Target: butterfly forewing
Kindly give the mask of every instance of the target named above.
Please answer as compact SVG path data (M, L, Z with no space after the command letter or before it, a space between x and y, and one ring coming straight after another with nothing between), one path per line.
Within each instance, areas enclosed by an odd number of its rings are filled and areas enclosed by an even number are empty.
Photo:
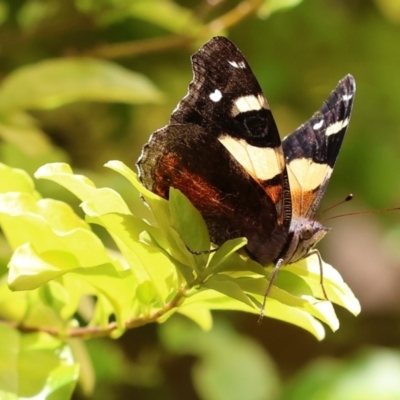
M350 118L355 92L355 82L353 76L349 75L340 81L335 89L326 100L319 111L314 114L312 118L302 125L294 132L283 139L282 144L288 171L293 209L293 219L300 216L312 218L325 192L335 164Z
M289 222L290 216L290 204L283 205L283 190L289 190L286 175L284 158L278 131L267 101L251 69L243 55L235 45L224 37L215 37L208 42L196 53L192 57L192 64L194 76L187 94L174 111L171 117L170 124L184 124L188 123L200 125L209 133L217 138L251 176L255 180L261 185L273 201L277 210L277 224L282 225Z

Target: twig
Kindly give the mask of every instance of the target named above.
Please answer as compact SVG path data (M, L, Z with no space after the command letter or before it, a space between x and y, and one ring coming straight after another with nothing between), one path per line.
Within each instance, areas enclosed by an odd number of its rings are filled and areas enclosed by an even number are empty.
M126 57L132 57L148 53L180 48L188 46L200 38L229 28L237 24L248 16L257 12L264 0L244 0L235 7L227 12L223 15L209 22L195 35L172 35L164 37L130 41L122 43L101 45L79 53L79 55L111 59Z
M98 337L106 337L110 336L112 332L116 330L118 326L116 322L109 323L106 327L91 326L72 328L67 329L63 331L55 327L41 326L29 326L12 321L7 321L1 320L0 324L11 327L25 333L42 332L48 333L50 335L61 338L80 338L84 339ZM185 296L187 288L185 287L178 291L172 300L164 305L164 307L146 317L134 318L125 322L125 329L131 329L136 328L151 323L156 322L157 320L168 312L178 307L181 301Z

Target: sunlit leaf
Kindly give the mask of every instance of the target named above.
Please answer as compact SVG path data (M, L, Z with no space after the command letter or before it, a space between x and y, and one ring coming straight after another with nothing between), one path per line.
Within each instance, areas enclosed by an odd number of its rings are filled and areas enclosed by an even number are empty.
M79 366L75 363L68 347L59 340L43 333L22 334L12 328L0 325L0 394L3 399L14 399L34 397L44 399L67 399L72 393L76 385L79 373ZM40 361L40 368L37 367Z
M21 67L2 81L0 88L0 111L24 109L46 109L58 107L68 103L80 101L94 101L121 102L133 104L159 101L161 95L151 82L144 75L127 70L122 67L107 61L91 59L70 59L47 60L34 64Z
M163 244L166 250L180 263L187 266L195 266L194 255L190 253L182 239L174 229L171 229L171 218L169 205L168 201L146 189L140 182L136 174L121 162L117 161L111 161L106 164L106 167L111 168L125 177L141 194L150 208L154 216L155 222L163 234L164 239ZM162 239L161 237L156 239Z
M247 238L237 238L230 240L226 241L223 245L218 248L214 254L213 254L208 266L209 269L215 272L219 272L228 270L225 263L225 268L223 267L217 269L217 267L224 263L229 257L241 248L247 244Z
M28 30L32 30L45 20L52 17L56 16L59 9L58 5L55 3L45 3L38 1L30 1L22 4L19 10L18 15L18 22L20 26L24 29Z
M175 2L170 0L135 0L135 2L131 2L129 6L116 8L100 15L97 19L103 23L108 23L115 21L132 17L143 20L173 32L189 34L189 32L194 32L201 28L201 23L197 21L193 12L188 9L186 9Z
M2 116L0 124L0 136L4 141L14 145L26 154L32 157L40 156L50 152L54 149L44 132L37 127L37 122L25 112L19 111Z
M275 12L291 8L296 6L302 2L304 0L264 0L263 5L259 8L258 12L260 16L260 17L264 18Z
M218 275L214 275L205 282L204 286L217 291L244 303L250 306L254 305L245 293L238 284L235 279L228 276Z
M385 349L369 349L361 352L349 360L338 360L326 358L318 359L305 368L285 389L282 398L284 400L333 400L344 398L351 400L373 400L377 399L388 400L394 400L400 398L400 384L397 377L400 372L400 355L397 351Z
M400 24L400 3L396 0L376 0L374 1L376 5L387 19L395 23Z
M202 254L202 252L208 251L210 247L210 241L207 227L204 220L199 212L182 193L178 190L171 188L170 191L169 207L171 214L171 225L177 232L191 252L196 252L201 253L195 258L199 258L199 264L205 265L208 258L208 254Z
M83 202L82 206L87 213L96 215L106 214L112 212L116 212L126 214L130 214L130 210L119 194L110 188L103 188L97 189L92 181L86 177L82 175L73 174L71 167L67 164L59 163L55 163L45 165L38 169L35 174L36 179L46 179L57 183L69 190Z
M338 271L328 264L323 262L323 282L328 295L329 300L345 308L354 315L358 315L361 310L361 305L348 286L343 280ZM312 289L314 295L318 295L319 298L323 298L322 290L320 282L320 268L319 261L317 256L312 256L300 262L289 265L284 268L288 271L292 271L296 274L304 278Z
M0 193L13 192L25 192L33 194L39 198L39 194L35 190L32 178L24 171L20 169L12 168L0 163Z
M9 9L8 5L4 0L0 1L0 25L2 25L7 19L9 13Z
M0 394L2 398L7 399L14 395L17 399L18 387L18 355L20 343L20 335L18 331L6 326L0 325Z

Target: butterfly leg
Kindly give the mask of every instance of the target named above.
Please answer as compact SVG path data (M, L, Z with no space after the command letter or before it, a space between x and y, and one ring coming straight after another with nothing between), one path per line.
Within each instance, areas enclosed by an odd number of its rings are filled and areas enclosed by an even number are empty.
M208 250L198 251L193 250L186 245L185 245L187 249L191 254L198 255L209 254L214 252L218 250L219 247L212 249Z
M278 275L279 270L281 266L283 263L283 259L279 259L276 263L274 269L267 287L264 293L264 296L262 305L260 309L260 315L258 320L258 324L262 324L261 323L264 317L266 302L273 285Z
M323 264L322 260L321 255L318 249L313 249L308 253L307 257L313 255L311 254L315 254L318 256L320 272L320 283L321 287L325 300L329 301L329 299L325 289L323 275Z

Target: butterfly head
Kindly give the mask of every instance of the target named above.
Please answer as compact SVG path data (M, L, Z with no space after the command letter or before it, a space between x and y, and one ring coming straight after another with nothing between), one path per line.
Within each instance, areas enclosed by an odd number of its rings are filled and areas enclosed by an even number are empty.
M285 264L290 264L305 258L313 248L326 234L331 229L324 226L319 222L305 217L300 217L292 220L289 233L292 238L285 254L284 261Z

